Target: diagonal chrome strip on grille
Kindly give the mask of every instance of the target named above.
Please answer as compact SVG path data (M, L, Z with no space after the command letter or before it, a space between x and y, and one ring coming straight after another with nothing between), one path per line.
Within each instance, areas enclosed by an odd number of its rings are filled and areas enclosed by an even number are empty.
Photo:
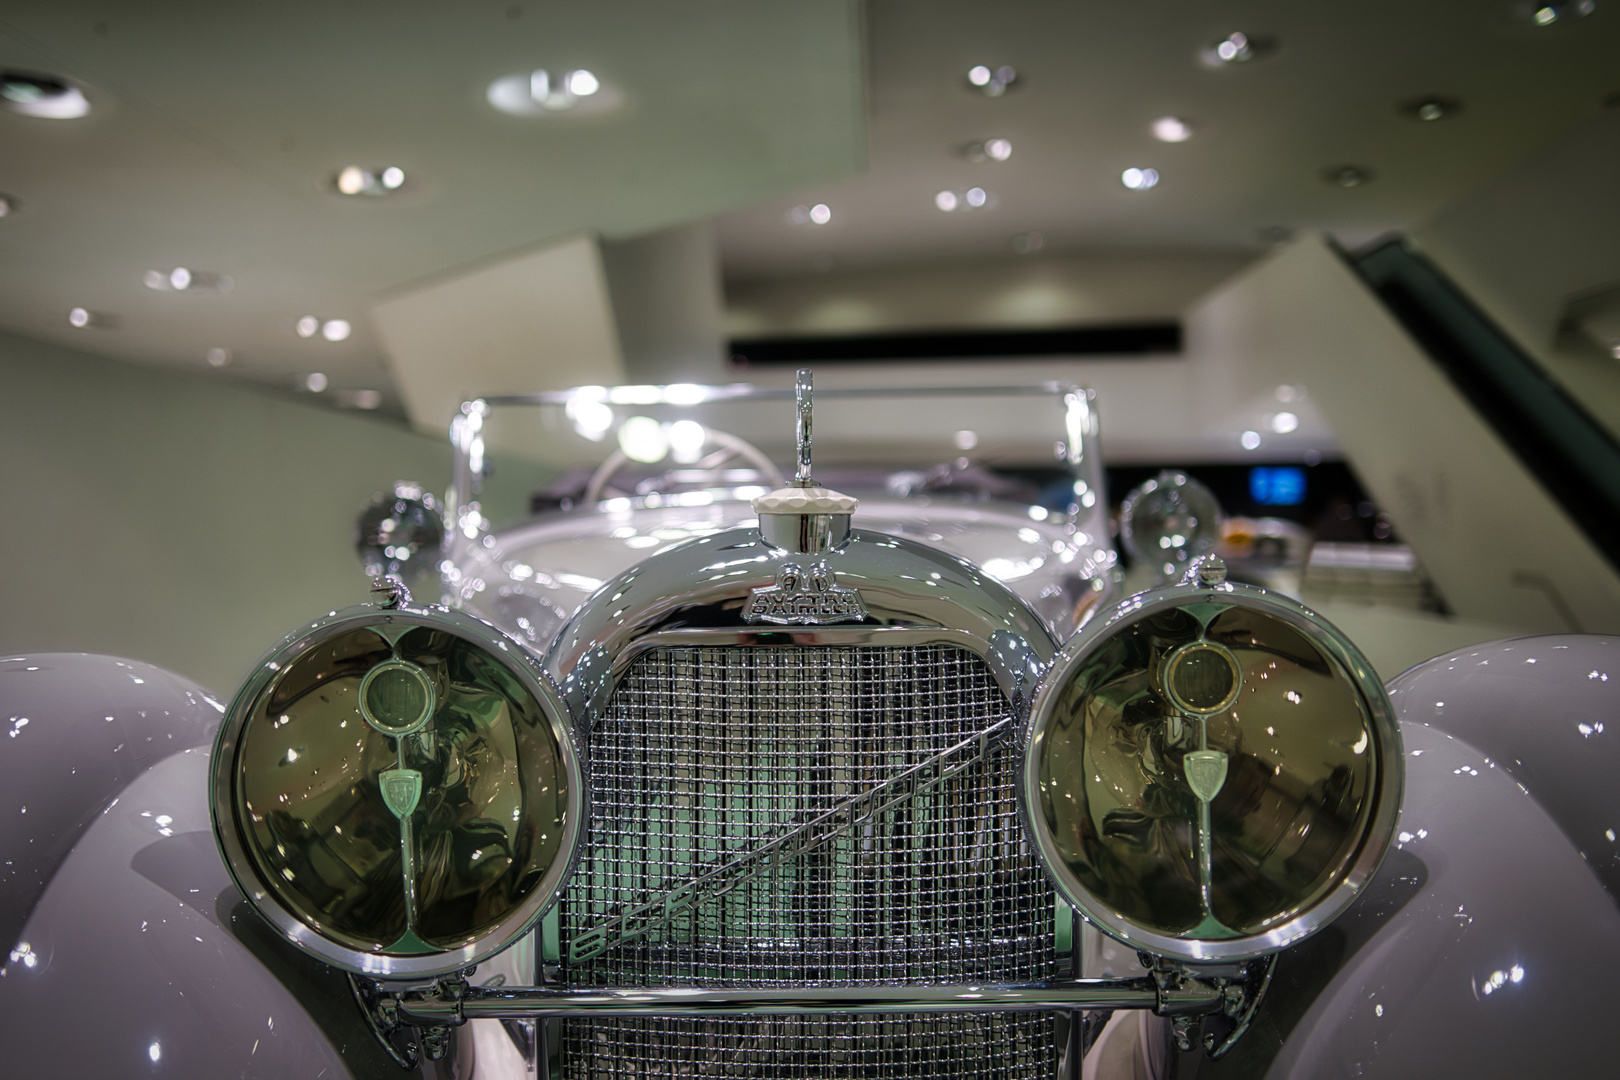
M753 874L779 872L781 863L812 853L841 834L873 823L886 814L985 760L994 744L1011 729L1011 717L1003 717L981 732L889 777L875 786L839 802L830 809L738 853L729 853L719 866L699 868L692 878L612 919L584 931L570 942L569 962L580 963L616 946L667 926L698 901L723 897Z
M567 986L780 986L1035 980L1056 974L1052 899L1017 818L1016 753L998 736L1009 724L1006 701L980 657L956 646L682 647L652 650L635 662L590 734L594 823L585 856L561 902L562 939L587 942L561 970ZM991 1014L979 1016L810 1017L728 1021L616 1020L565 1022L563 1054L569 1076L841 1076L845 1075L1034 1077L1049 1075L1056 1062L1049 1017Z

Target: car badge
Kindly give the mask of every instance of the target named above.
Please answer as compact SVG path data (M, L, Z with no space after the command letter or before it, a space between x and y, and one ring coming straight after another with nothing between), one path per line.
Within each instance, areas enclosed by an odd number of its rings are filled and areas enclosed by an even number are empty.
M418 806L422 790L423 775L414 769L398 768L382 772L379 776L381 790L385 803L398 818L407 819Z
M785 563L778 571L774 584L753 588L742 612L743 619L749 623L804 624L815 625L864 620L869 614L856 588L837 585L831 566L822 559L811 565L808 575L797 563Z
M1212 802L1223 786L1227 776L1228 766L1227 755L1219 751L1205 749L1193 751L1185 755L1184 765L1187 781L1199 799L1206 803Z

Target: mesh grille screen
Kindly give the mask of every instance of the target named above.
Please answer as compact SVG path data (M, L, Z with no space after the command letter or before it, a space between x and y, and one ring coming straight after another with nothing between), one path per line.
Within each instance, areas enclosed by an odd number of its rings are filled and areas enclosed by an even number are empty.
M976 761L972 737L1006 717L1006 702L980 657L952 646L678 648L651 651L635 663L590 735L593 818L590 845L560 905L563 944L659 897L788 833L823 841L794 857L750 863L720 888L702 888L593 958L564 964L564 982L576 986L696 985L757 987L1036 980L1054 975L1053 901L1017 819L1016 752L996 742ZM565 1022L562 1052L569 1076L1026 1077L1050 1075L1056 1056L1049 1015L1001 1015L766 1018L733 1021L615 1020ZM890 808L852 826L836 812L848 799L884 786ZM901 774L931 760L956 774L920 792Z

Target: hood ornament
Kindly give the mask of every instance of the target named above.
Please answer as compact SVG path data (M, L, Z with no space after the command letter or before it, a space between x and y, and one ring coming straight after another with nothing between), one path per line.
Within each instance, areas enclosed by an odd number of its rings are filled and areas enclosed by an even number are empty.
M794 479L785 487L755 498L751 504L760 517L760 531L766 542L776 549L801 554L812 555L839 548L849 539L851 515L859 504L857 499L817 485L811 475L812 413L812 375L808 369L800 369L795 383L797 461Z
M816 485L811 473L812 413L812 378L810 370L800 369L795 385L797 461L794 478L787 486L754 499L752 504L759 517L759 530L766 544L781 554L814 556L836 551L849 541L851 515L858 505L857 499ZM817 558L806 571L799 561L786 561L779 566L774 584L753 588L741 614L749 623L818 624L865 620L869 614L857 590L836 583L831 563L825 558Z

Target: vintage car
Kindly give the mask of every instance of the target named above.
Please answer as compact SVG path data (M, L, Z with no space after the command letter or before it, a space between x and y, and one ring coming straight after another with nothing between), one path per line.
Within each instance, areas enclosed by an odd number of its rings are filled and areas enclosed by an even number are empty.
M1010 1077L1610 1075L1611 970L1620 965L1620 729L1620 644L1597 636L1515 639L1444 654L1382 685L1354 643L1293 599L1229 579L1197 514L1133 515L1128 534L1175 572L1163 586L1127 596L1118 588L1090 393L1065 385L1001 388L1061 422L1066 507L1010 502L960 465L859 479L862 491L834 491L812 479L811 385L803 372L794 391L636 387L635 402L749 402L797 421L791 474L738 436L665 424L647 434L686 439L685 467L632 482L621 450L554 508L493 531L479 509L484 418L497 406L600 406L612 391L468 401L452 430L457 474L444 507L416 487L396 486L362 518L362 553L378 578L376 603L317 615L267 652L228 701L149 664L73 653L1 659L4 931L11 944L0 973L6 1075L238 1077Z

